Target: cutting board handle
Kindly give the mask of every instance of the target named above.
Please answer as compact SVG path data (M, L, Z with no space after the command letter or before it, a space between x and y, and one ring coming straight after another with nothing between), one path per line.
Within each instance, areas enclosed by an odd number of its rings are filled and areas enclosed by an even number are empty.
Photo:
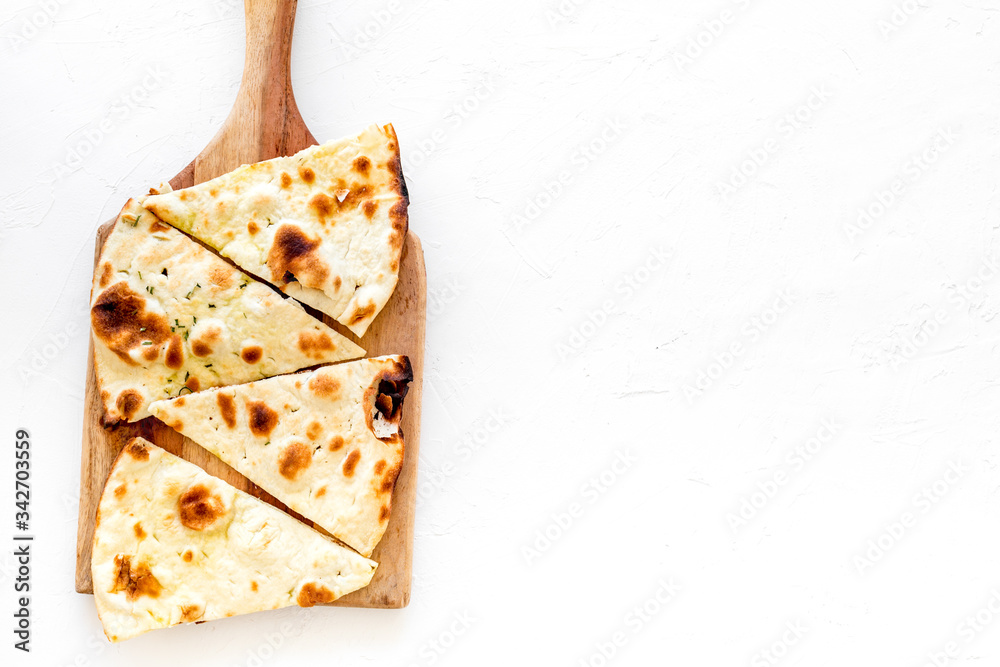
M316 142L303 120L295 102L290 75L290 54L297 0L244 0L246 19L246 40L245 63L241 84L232 110L217 134L194 162L194 183L199 183L229 171L241 165L292 153Z

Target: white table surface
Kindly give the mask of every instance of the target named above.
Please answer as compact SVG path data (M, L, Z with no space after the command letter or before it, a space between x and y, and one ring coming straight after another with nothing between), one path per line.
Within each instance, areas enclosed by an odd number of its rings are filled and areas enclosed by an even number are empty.
M301 112L320 141L347 135L372 122L393 122L400 138L411 196L410 225L423 241L430 289L412 603L406 610L292 609L161 631L113 647L104 640L91 598L73 592L81 424L94 232L129 197L176 173L213 137L235 97L243 60L243 8L237 0L9 0L0 11L0 240L2 312L0 591L4 664L48 665L451 665L490 664L641 665L993 665L1000 659L1000 455L1000 320L998 159L1000 155L1000 1L907 1L595 2L300 1L293 50L293 79ZM13 443L16 428L30 429L33 446L33 652L13 650Z

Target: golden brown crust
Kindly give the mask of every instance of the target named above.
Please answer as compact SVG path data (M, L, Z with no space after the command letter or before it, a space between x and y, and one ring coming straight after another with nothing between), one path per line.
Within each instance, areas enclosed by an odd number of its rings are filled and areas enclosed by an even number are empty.
M321 287L329 274L329 268L317 250L321 242L320 238L310 238L296 225L286 223L279 226L269 253L267 263L273 275L280 278L283 284L296 280L307 287Z
M312 461L312 449L300 442L292 442L283 449L278 459L279 473L284 477L290 480L297 478L301 472L308 468Z
M142 396L137 391L129 389L121 392L116 400L116 406L118 410L126 419L130 419L137 411L140 407L142 402Z
M225 423L231 429L236 427L236 409L235 402L232 395L224 391L219 391L216 396L221 415Z
M277 412L272 409L263 401L247 401L246 405L249 418L249 428L254 435L264 437L268 436L278 424L279 418Z
M309 381L308 386L316 395L323 398L334 399L339 393L341 386L339 381L326 375L314 375Z
M353 449L345 459L342 465L343 475L348 478L353 476L358 463L361 457L361 452L357 449Z
M147 312L146 299L132 291L126 282L118 282L100 293L91 309L91 319L92 329L97 339L129 365L138 365L128 353L145 346L158 346L170 336L170 326L165 316Z
M181 494L178 500L178 511L181 523L186 527L193 530L200 531L207 529L226 513L225 505L220 497L211 493L207 487L198 483Z
M298 337L297 345L299 350L308 357L321 358L324 352L334 349L334 343L330 336L323 332L301 332Z
M149 456L149 453L144 441L140 438L134 438L130 440L119 454L119 459L124 454L126 454L137 460L142 461L148 460ZM118 459L117 457L114 465L118 465Z
M133 601L141 596L158 597L163 587L152 573L147 563L140 561L136 566L132 567L132 555L119 555L114 560L118 572L110 592L115 593L124 591L128 600Z
M302 607L310 607L319 604L325 604L331 602L335 599L334 593L322 585L318 585L310 582L305 584L301 589L296 602Z
M251 364L255 364L260 361L263 355L263 349L258 345L250 345L242 349L240 355L244 362Z

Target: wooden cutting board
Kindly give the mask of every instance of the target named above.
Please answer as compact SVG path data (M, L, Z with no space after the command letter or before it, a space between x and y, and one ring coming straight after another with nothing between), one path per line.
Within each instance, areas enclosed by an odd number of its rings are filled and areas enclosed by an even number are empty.
M221 130L203 151L169 183L176 189L200 183L244 164L291 154L317 143L301 117L295 103L290 80L289 56L297 0L245 0L247 40L244 74L236 102ZM371 557L380 564L370 585L333 603L342 606L396 608L407 606L410 592L426 312L426 277L420 241L411 230L406 238L400 264L398 285L390 300L361 340L327 316L321 319L365 348L369 356L404 354L410 358L414 376L404 403L401 425L405 441L404 462L394 490L391 517L385 534ZM140 436L302 520L300 516L202 448L152 417L106 430L100 423L102 408L93 365L93 345L91 341L86 382L75 590L81 593L93 593L90 564L95 518L99 500L116 453L133 437ZM95 266L113 223L113 219L99 228L96 241Z

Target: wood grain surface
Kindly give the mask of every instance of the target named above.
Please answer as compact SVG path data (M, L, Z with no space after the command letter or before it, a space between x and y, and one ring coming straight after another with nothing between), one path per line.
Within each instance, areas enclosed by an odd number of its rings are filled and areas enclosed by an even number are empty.
M404 403L401 425L405 443L404 461L393 495L392 514L385 534L371 557L380 564L370 586L336 600L333 605L390 608L402 608L409 602L422 392L424 338L426 315L426 277L420 240L410 231L404 245L396 291L361 340L332 319L307 308L315 316L364 347L368 355L405 354L410 358L414 377ZM176 189L200 183L244 164L291 154L316 143L300 115L291 89L289 59L296 0L245 0L247 29L246 60L241 87L230 115L207 147L169 182ZM76 591L92 594L90 560L96 511L103 488L116 454L131 438L139 435L298 518L302 518L201 447L152 417L106 430L100 423L102 408L93 365L93 345L91 341L87 372L83 431L76 576ZM95 265L113 222L100 226L96 239Z

